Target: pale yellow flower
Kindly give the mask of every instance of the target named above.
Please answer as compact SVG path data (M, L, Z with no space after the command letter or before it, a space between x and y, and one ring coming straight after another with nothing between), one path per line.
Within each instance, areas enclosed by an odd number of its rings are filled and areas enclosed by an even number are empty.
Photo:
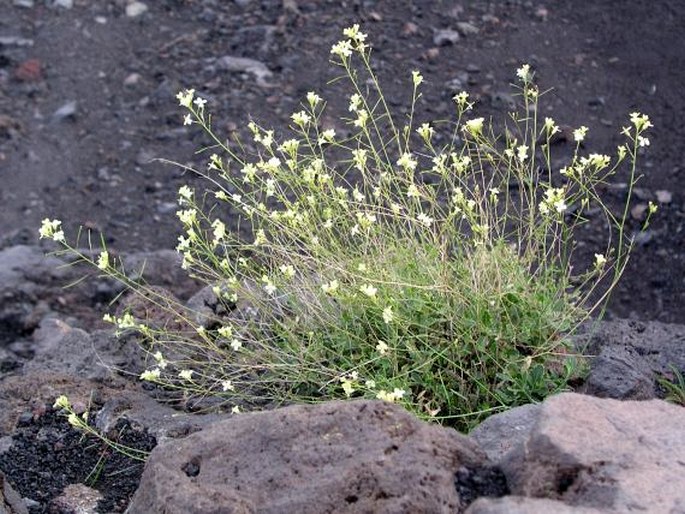
M375 297L377 292L377 288L370 284L363 284L359 289L359 291L363 293L365 295L371 298Z
M109 266L109 255L107 251L102 251L99 256L97 262L97 267L102 270L106 270Z

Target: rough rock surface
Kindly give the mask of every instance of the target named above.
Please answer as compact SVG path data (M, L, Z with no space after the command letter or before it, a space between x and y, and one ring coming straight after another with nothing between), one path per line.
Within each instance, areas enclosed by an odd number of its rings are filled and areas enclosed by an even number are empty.
M13 488L2 472L0 472L0 514L28 514L28 510L23 502L21 497Z
M520 496L555 499L572 506L596 508L606 512L685 512L685 438L682 433L685 422L685 409L659 400L643 402L602 399L569 393L548 398L537 411L537 421L527 440L506 454L499 464L506 476L512 494ZM511 512L504 510L482 512Z
M479 498L467 509L466 514L580 514L597 514L606 513L606 510L597 509L589 507L580 507L567 505L560 501L541 498L531 498L516 496L508 496L500 498Z
M525 443L531 432L537 422L539 415L540 404L529 404L489 417L471 431L469 436L475 440L493 462L499 462L510 451Z
M646 323L628 320L617 320L597 324L586 337L580 339L578 343L584 354L595 356L592 362L590 373L583 387L583 392L594 396L619 399L642 400L651 399L659 396L658 379L662 377L672 377L672 367L685 374L685 326L655 322Z
M463 507L455 483L455 472L461 467L475 469L487 465L487 459L474 443L453 431L421 422L398 406L376 401L331 402L316 406L294 406L271 412L244 414L215 424L182 440L174 440L157 447L149 459L139 488L129 508L129 514L236 512L287 513L356 512L396 513L401 512L459 512Z

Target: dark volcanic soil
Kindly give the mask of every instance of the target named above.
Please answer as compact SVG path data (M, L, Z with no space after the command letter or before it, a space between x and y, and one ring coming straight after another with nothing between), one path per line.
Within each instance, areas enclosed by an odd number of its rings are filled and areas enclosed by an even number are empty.
M74 0L72 8L59 7L60 2L4 0L0 13L0 237L7 237L24 227L34 233L43 216L62 218L73 229L80 225L104 231L112 249L154 249L176 245L175 195L179 185L193 179L150 159L161 157L202 165L193 153L203 141L197 131L184 129L174 93L191 86L209 99L217 128L224 133L243 132L250 115L264 124L282 128L307 90L316 89L336 107L336 96L325 85L338 72L328 62L328 51L346 26L358 21L370 33L380 74L391 97L405 103L410 70L420 69L428 82L421 107L427 117L447 116L450 112L450 81L456 80L479 99L480 113L502 117L507 110L505 94L519 64L530 61L542 86L555 88L546 98L545 114L573 127L585 124L591 127L587 150L612 152L629 111L648 112L654 123L651 147L642 162L643 180L635 202L661 199L661 210L646 236L642 237L626 276L611 305L611 314L684 323L683 191L680 181L685 163L682 147L685 101L681 91L685 78L685 13L679 0L599 2L589 0L541 4L521 1L469 2L433 1L159 0L147 2L149 10L136 18L125 15L126 0ZM253 75L220 70L216 60L227 55L253 58L264 63L274 74L261 86ZM437 47L434 41L435 30L461 28L462 36L453 44ZM590 226L581 236L592 252L602 228ZM608 202L620 201L621 191L608 191Z

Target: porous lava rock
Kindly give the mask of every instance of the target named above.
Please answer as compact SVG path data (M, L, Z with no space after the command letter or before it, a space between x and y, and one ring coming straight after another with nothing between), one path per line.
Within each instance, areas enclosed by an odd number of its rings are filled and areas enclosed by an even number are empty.
M643 401L620 401L570 393L549 397L536 411L537 419L528 437L506 453L499 464L507 479L512 495L559 500L570 506L599 509L604 512L685 512L685 411L682 407L659 400ZM506 506L499 510L486 510L474 512L513 512Z
M140 485L128 510L129 514L245 513L249 512L272 513L372 512L377 513L450 513L463 511L464 505L457 489L456 470L488 469L487 458L472 441L454 431L422 422L399 406L383 402L382 401L333 402L312 406L293 406L269 412L243 414L216 423L182 440L172 440L157 447L150 456Z

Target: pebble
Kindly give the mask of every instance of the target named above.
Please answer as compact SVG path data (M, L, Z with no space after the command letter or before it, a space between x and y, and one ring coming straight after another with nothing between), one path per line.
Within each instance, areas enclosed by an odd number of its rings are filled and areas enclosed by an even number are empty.
M16 6L30 8L34 6L34 1L32 0L14 0L12 4Z
M549 11L543 6L541 6L536 9L535 13L535 17L539 20L543 22L547 21L549 15Z
M131 73L125 78L123 82L124 86L133 86L139 83L142 77L139 73Z
M56 110L53 114L53 120L60 121L72 117L76 114L78 104L77 101L69 101Z
M479 28L470 23L466 22L458 22L456 25L457 31L463 36L474 35L479 33Z
M125 10L126 16L131 17L138 17L144 13L148 10L148 6L142 2L135 1L127 5Z
M455 44L459 41L460 37L459 32L449 29L445 29L443 30L439 30L435 32L433 39L434 44L438 46L446 46Z
M660 204L670 204L672 201L672 192L667 190L656 190L655 193L657 200Z
M15 77L19 80L25 82L39 82L42 78L42 64L40 60L36 59L28 59L20 64L15 71Z
M638 203L631 208L630 213L632 218L638 221L644 220L646 216L646 212L648 208L648 205L644 203Z
M0 46L15 46L24 47L33 46L35 42L31 39L14 36L0 36Z
M71 9L73 6L73 0L54 0L53 5L55 7L59 7L67 9Z

